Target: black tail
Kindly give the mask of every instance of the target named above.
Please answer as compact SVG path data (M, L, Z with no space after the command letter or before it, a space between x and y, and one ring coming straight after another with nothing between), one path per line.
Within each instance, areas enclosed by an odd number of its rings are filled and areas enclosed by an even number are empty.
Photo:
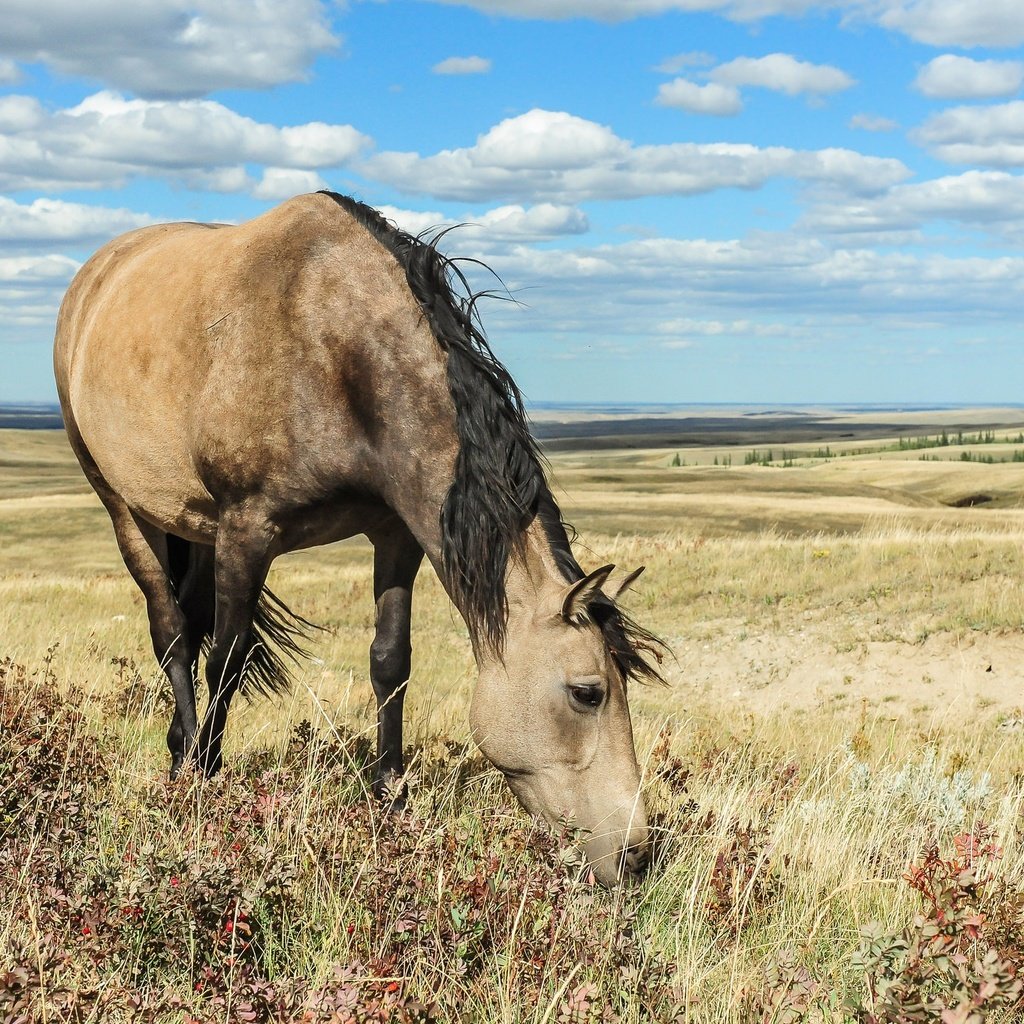
M251 695L255 693L271 695L287 691L290 686L289 667L310 656L306 644L314 633L325 628L307 620L293 611L268 588L264 585L253 622L254 643L247 660L247 665L242 681L242 692Z
M290 667L309 655L305 645L313 633L323 629L294 612L268 588L264 585L252 623L253 642L248 655L241 685L241 691L249 696L256 694L271 695L287 691L290 685ZM197 546L173 535L168 535L169 566L172 583L177 594L182 595L182 585L188 572L193 574L185 591L191 596L181 604L192 632L201 637L201 651L204 656L208 653L213 634L214 584L212 560L196 558Z

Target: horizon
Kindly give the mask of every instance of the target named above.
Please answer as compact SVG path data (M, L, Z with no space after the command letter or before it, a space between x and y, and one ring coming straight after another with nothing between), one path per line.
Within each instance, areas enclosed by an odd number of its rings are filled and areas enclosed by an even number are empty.
M0 37L0 401L48 401L55 397L50 355L56 308L74 272L97 247L127 230L168 220L242 222L296 193L325 188L356 195L411 232L461 223L444 249L491 266L515 302L486 302L483 320L496 350L534 406L542 403L776 405L933 404L938 394L966 406L997 405L1005 381L1024 380L1024 80L1024 7L1010 11L1004 1L824 0L600 0L351 0L270 0L247 10L206 0L111 1L92 11L58 0L9 19ZM467 268L474 289L494 284L479 268Z
M1000 409L1024 409L1024 402L966 402L944 401L880 402L847 401L779 402L768 401L754 402L705 402L609 401L532 401L524 397L525 410L567 411L649 409L662 409L683 411L706 409L725 409L771 411L777 409L804 409L837 412L854 410L903 411L913 412ZM8 412L23 409L60 413L60 403L55 400L0 400L0 411Z

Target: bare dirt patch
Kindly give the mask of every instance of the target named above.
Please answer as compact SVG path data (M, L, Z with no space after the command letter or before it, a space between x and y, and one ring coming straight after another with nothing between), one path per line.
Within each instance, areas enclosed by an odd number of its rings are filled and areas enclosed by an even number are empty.
M871 715L943 722L998 718L1008 728L1020 727L1024 702L1024 637L1021 633L933 634L917 644L898 640L868 640L840 651L816 629L790 629L781 632L687 643L677 649L679 669L672 674L681 704L697 699L761 716L796 708L828 710L837 714L862 715L866 706Z

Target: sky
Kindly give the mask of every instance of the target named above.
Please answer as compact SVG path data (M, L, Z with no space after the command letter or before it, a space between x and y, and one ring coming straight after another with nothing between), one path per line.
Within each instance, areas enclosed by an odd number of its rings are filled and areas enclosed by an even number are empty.
M58 304L77 268L102 243L131 228L171 220L244 221L297 193L328 187L371 203L408 231L462 223L442 241L446 253L485 261L515 301L486 302L483 321L492 345L533 403L1022 403L1024 393L1024 4L1016 0L290 0L0 0L0 402L54 400L50 353ZM495 287L494 280L473 269L474 287Z

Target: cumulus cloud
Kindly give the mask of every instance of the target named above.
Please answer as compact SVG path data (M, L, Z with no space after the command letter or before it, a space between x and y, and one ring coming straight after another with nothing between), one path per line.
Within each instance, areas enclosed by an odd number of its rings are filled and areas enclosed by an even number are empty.
M985 46L998 48L1016 46L1024 42L1024 7L1016 0L886 0L880 3L859 0L853 7L860 8L884 26L902 32L917 41L935 46L955 46L964 47Z
M882 116L861 113L852 116L848 122L849 128L876 132L890 132L900 127L896 121Z
M620 159L628 154L629 144L616 136L609 127L566 113L535 109L523 115L505 120L479 137L473 153L481 165L497 167L509 170L561 171L608 159Z
M433 66L431 70L436 74L443 75L467 75L488 73L491 69L493 63L488 59L479 56L457 57L453 56L441 61Z
M0 84L7 85L16 83L21 79L20 71L16 63L12 60L0 58Z
M829 65L818 65L799 60L788 54L776 52L759 58L740 57L714 68L709 74L712 81L733 87L754 86L795 95L803 93L824 94L845 90L854 84L854 80L840 69Z
M866 233L874 235L918 230L930 222L947 221L988 233L1018 244L1024 239L1024 176L998 171L973 171L923 182L898 185L881 195L844 203L834 200L810 210L801 222L812 231L835 233Z
M899 160L866 156L843 148L809 151L728 143L684 143L637 146L617 136L610 128L566 113L536 109L503 121L479 137L472 147L442 151L430 157L408 152L384 152L362 162L360 169L369 176L408 193L469 202L492 199L521 202L577 203L584 200L696 194L726 187L757 188L772 178L788 178L844 188L855 193L880 191L910 174Z
M712 55L701 51L692 51L674 55L665 59L655 66L654 70L666 74L677 74L686 68L707 66L713 64L715 59Z
M283 128L249 119L216 102L205 100L166 101L130 100L111 92L100 92L71 108L50 112L32 97L14 96L0 98L0 189L6 191L112 187L138 176L162 177L189 185L224 191L240 191L255 187L243 165L248 164L303 171L345 165L370 142L351 126L313 123Z
M854 80L839 68L800 61L788 54L774 53L759 58L741 57L719 65L706 73L709 83L702 85L681 77L660 86L655 102L659 105L673 107L691 112L722 116L738 114L744 107L738 87L753 86L794 95L805 93L820 95L839 91L854 85Z
M722 116L735 115L744 108L738 88L713 82L701 85L682 78L677 78L671 82L662 84L659 88L655 101L658 105L680 109L690 112Z
M679 317L654 324L652 330L655 335L669 335L672 339L663 343L665 347L688 347L693 341L682 340L693 337L712 338L733 336L740 337L777 337L790 335L793 328L777 323L764 323L748 319L718 320L699 320L688 317Z
M1020 45L1024 40L1024 9L1017 0L853 0L431 0L435 3L472 8L486 13L547 20L586 18L609 22L618 22L672 12L712 12L735 21L748 22L771 16L801 16L815 9L826 11L841 10L848 20L869 20L933 46L974 46L1007 47ZM678 73L683 66L668 67L668 73Z
M0 316L7 327L37 327L52 328L64 291L80 264L67 256L49 254L38 256L0 256Z
M533 242L549 240L558 237L582 234L589 230L589 223L584 212L572 206L547 203L541 203L530 207L515 204L496 207L481 213L465 212L453 218L437 212L409 210L387 205L379 207L381 212L400 227L414 235L455 225L459 225L451 237L453 247L469 243L486 246L499 242Z
M255 198L270 200L283 200L299 194L317 191L326 188L327 184L322 177L314 171L286 168L271 167L265 169L260 180L251 191Z
M13 284L50 284L54 282L68 282L80 266L78 262L66 256L49 254L41 256L0 257L0 281L6 285Z
M914 140L927 147L932 154L945 161L958 164L977 164L1001 167L1024 166L1024 101L1017 101L984 107L972 106L960 106L948 109L930 117L913 134Z
M64 74L93 79L149 97L195 97L215 89L265 87L280 82L304 79L315 56L339 45L330 28L323 0L263 0L255 4L246 0L92 0L85 4L70 4L63 0L5 0L0 27L0 54L25 62L41 62Z
M0 196L0 243L8 253L20 249L50 247L60 244L69 246L86 245L93 246L126 231L153 223L152 217L122 208L114 209L86 205L48 198L39 198L28 204L21 204L7 197Z
M674 12L717 12L734 20L746 21L779 14L801 15L816 5L816 0L433 0L433 2L453 6L469 7L490 14L502 14L514 17L550 20L563 20L573 18L586 18L609 22L621 22L639 17Z
M767 337L780 324L813 324L816 338L830 322L886 323L887 328L919 324L922 318L946 326L992 318L1017 318L1024 298L1024 257L953 257L913 252L878 251L867 247L836 248L797 233L760 234L743 239L644 239L616 245L548 249L514 246L490 262L514 294L527 293L528 309L499 303L487 308L484 321L490 332L578 333L604 338L646 336L687 340L736 332Z
M943 54L933 59L921 68L913 84L915 88L925 96L936 98L976 99L1006 97L1015 94L1024 82L1024 61L975 60L952 54Z

